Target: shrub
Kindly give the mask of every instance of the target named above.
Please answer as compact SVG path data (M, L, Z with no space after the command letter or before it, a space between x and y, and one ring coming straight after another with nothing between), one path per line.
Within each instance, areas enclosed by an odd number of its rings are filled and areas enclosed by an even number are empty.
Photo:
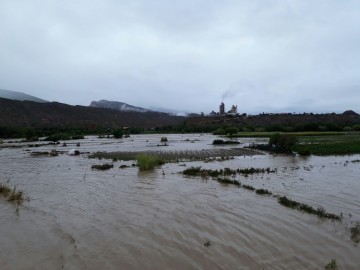
M220 128L216 129L213 133L213 135L225 135L226 133L225 134L225 129L223 128Z
M234 134L238 133L238 129L235 127L229 127L225 129L225 134L229 134L230 136Z
M161 138L160 142L164 143L167 142L168 142L168 141L167 137L161 137Z

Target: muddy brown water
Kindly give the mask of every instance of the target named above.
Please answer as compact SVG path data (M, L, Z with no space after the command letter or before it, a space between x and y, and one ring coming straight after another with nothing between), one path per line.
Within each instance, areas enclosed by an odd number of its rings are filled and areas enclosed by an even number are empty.
M68 142L66 147L56 146L10 148L0 148L0 183L16 187L30 197L30 201L22 204L17 215L15 206L0 197L0 269L323 269L326 264L335 258L339 269L360 269L360 248L350 238L349 228L360 219L360 164L350 161L360 159L360 155L321 157L274 156L270 155L240 156L230 160L209 162L197 161L165 164L151 172L139 172L137 167L119 169L122 164L132 165L133 161L113 161L88 159L87 155L75 156L61 155L54 157L31 157L30 151L47 151L53 149L67 151L76 147L75 142ZM192 166L201 166L206 169L264 167L278 168L277 174L260 174L247 177L236 176L240 182L259 188L265 188L275 193L315 206L322 206L329 212L343 214L343 221L335 222L286 208L277 203L276 198L257 195L253 192L207 179L185 177L178 172ZM112 151L171 151L213 149L212 140L219 137L208 135L179 135L167 135L169 146L159 147L161 135L139 135L117 140L88 137L80 142L81 152ZM107 171L90 170L91 165L109 162L114 163L114 168ZM239 139L243 146L257 139ZM230 148L235 146L216 146L216 148Z

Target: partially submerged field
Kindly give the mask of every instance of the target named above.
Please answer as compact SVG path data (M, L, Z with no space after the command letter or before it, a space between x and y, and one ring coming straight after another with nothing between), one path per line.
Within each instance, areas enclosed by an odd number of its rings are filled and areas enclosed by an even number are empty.
M18 147L9 148L6 139L0 150L0 183L24 192L30 198L17 209L14 204L0 197L2 243L4 247L0 255L0 263L4 269L166 269L237 269L241 266L246 269L321 269L334 260L339 269L357 269L360 264L359 251L360 185L358 178L360 155L330 156L289 156L244 152L243 147L255 142L267 142L266 138L238 138L240 145L211 145L218 136L194 134L167 135L167 145L160 142L162 135L138 135L120 139L102 139L90 137L80 141L80 156L72 156L65 154L76 147L77 141L69 141L66 146L44 145L35 149L23 143L15 143ZM168 162L148 170L140 170L135 159L138 154L155 153L163 156ZM49 152L55 148L57 155L31 155L33 151ZM98 152L110 155L88 158Z
M294 148L293 146L293 151L300 153L304 153L316 155L339 155L356 154L360 154L360 132L287 132L285 133L280 133L288 136L292 136L297 137L298 143ZM266 139L279 132L241 132L231 136L233 138L262 138Z

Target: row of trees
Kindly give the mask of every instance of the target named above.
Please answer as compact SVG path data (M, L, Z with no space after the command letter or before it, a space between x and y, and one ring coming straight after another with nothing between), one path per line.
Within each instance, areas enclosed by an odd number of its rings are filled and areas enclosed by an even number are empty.
M248 126L235 126L237 127L231 126L229 127L225 126L217 128L213 133L216 135L227 135L227 134L231 135L235 134L239 132L297 132L316 131L320 132L331 131L343 131L347 132L352 131L360 131L360 123L352 126L344 125L342 126L337 124L331 123L320 124L314 123L310 123L308 124L300 124L293 126L285 126L278 124L272 124L268 126L264 127L257 127L246 125Z

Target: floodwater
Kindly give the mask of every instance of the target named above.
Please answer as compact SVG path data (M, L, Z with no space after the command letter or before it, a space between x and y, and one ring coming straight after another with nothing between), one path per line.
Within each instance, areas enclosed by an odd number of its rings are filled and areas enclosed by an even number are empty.
M350 239L350 227L360 220L360 163L351 161L360 159L360 155L322 157L274 156L269 154L237 157L227 161L169 163L157 168L152 172L139 172L137 167L119 168L123 164L132 165L133 161L116 161L88 159L87 154L72 157L65 154L54 157L32 157L29 152L56 149L64 152L74 148L77 141L67 142L67 146L45 146L37 148L0 148L0 184L7 184L21 190L30 198L16 211L17 207L0 197L0 269L216 269L323 269L326 264L335 259L339 269L360 269L360 247ZM195 134L177 135L136 135L118 140L89 137L81 141L80 151L84 153L99 151L194 150L215 148L211 143L215 136ZM327 220L281 206L273 196L261 196L244 189L222 184L210 179L184 177L180 172L192 166L201 166L206 169L218 169L226 167L234 169L252 167L277 169L276 173L236 177L240 182L270 191L316 207L321 206L328 212L344 215L341 222ZM107 171L91 170L91 164L113 163L115 167ZM168 146L157 146L162 136L168 137ZM258 139L240 139L241 147Z

